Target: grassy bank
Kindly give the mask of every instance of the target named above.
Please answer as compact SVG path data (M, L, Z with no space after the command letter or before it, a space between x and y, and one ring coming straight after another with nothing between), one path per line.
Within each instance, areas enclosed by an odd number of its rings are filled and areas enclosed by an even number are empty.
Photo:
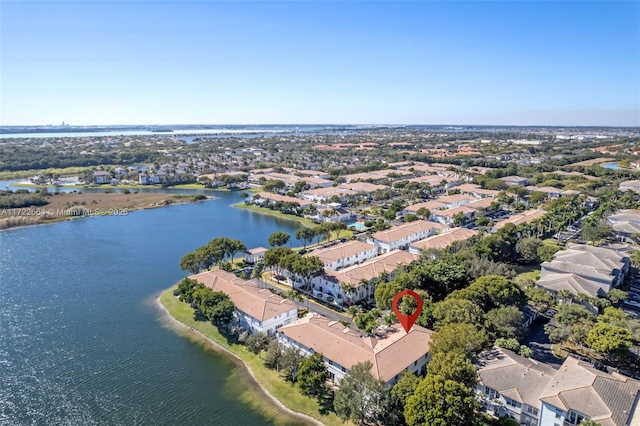
M263 214L279 217L284 219L296 221L306 226L311 227L317 225L311 221L311 220L294 215L284 214L278 211L270 210L270 209L253 205L248 205L243 202L239 202L241 203L234 204L233 207L243 208L244 209L254 211Z
M251 372L260 385L270 393L289 409L308 415L329 426L345 424L333 413L324 416L319 413L319 405L315 399L302 395L297 387L285 381L279 373L264 366L264 361L254 354L250 352L241 344L228 341L226 337L221 334L215 326L208 322L194 321L193 308L173 297L173 288L163 293L159 300L174 319L200 332L208 338L240 358ZM254 398L247 398L251 403L260 405L264 403Z
M51 194L46 197L47 204L39 206L20 208L4 208L0 213L0 229L7 229L17 227L57 222L66 220L83 218L95 216L127 216L129 212L142 209L157 208L181 203L196 202L207 198L201 194L177 194L173 195L158 193L139 193L135 194L113 193L94 193L61 193ZM7 197L19 197L19 195L12 195Z
M248 205L243 202L232 205L234 207L241 208L253 211L259 213L279 217L284 219L296 221L305 226L313 228L313 227L318 225L309 219L293 215L286 214L266 208L253 205ZM346 229L344 230L340 230L338 236L334 239L350 238L354 235L353 231ZM306 245L308 249L329 242L329 239L323 239L320 244L314 243ZM302 246L294 248L294 250L299 250L303 248Z
M59 168L37 169L17 171L10 171L0 172L0 180L6 180L28 178L26 177L34 176L40 173L49 173L56 174L62 176L76 175L89 168L88 166L86 167L75 167ZM116 165L104 165L104 167L119 167Z

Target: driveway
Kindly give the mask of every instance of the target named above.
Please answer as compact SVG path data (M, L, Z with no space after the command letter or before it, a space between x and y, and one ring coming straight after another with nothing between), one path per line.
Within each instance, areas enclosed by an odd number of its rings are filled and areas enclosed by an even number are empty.
M544 325L549 323L550 319L542 315L540 315L532 324L529 330L530 333L523 342L526 345L532 350L533 354L532 358L536 360L550 365L554 368L559 369L562 363L562 362L553 355L550 342L544 330Z

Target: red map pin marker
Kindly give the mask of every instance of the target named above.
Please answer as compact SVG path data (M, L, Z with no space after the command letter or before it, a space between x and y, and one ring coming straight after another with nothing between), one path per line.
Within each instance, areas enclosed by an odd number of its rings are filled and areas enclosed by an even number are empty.
M407 333L408 333L411 328L415 322L422 312L423 302L420 296L416 292L409 290L403 290L396 294L393 300L392 305L393 310L398 319ZM404 315L399 311L398 304L403 296L410 296L414 298L417 302L417 309L413 314L409 315Z

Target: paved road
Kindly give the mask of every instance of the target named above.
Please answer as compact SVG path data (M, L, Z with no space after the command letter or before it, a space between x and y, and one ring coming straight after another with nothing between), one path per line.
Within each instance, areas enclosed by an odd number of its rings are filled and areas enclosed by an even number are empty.
M311 302L305 299L304 301L300 301L294 300L293 302L300 308L304 308L308 309L308 311L317 313L333 320L338 321L346 321L351 323L351 317L347 316L348 315L338 313L321 305ZM267 288L275 290L278 292L283 292L282 289L263 280L259 278L254 278L261 288Z
M561 362L553 355L550 342L544 330L544 325L548 323L550 319L544 316L540 315L533 323L530 328L530 333L524 341L523 343L529 347L533 352L533 359L546 363L557 369L561 367Z

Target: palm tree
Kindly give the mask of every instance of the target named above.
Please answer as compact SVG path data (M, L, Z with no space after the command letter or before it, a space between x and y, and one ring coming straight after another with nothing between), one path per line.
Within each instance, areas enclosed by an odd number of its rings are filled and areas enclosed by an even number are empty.
M340 282L340 288L344 295L345 295L347 299L347 303L350 305L352 301L353 292L357 289L356 288L355 286L349 283Z
M348 312L351 317L354 318L362 311L360 307L355 305L348 307Z

